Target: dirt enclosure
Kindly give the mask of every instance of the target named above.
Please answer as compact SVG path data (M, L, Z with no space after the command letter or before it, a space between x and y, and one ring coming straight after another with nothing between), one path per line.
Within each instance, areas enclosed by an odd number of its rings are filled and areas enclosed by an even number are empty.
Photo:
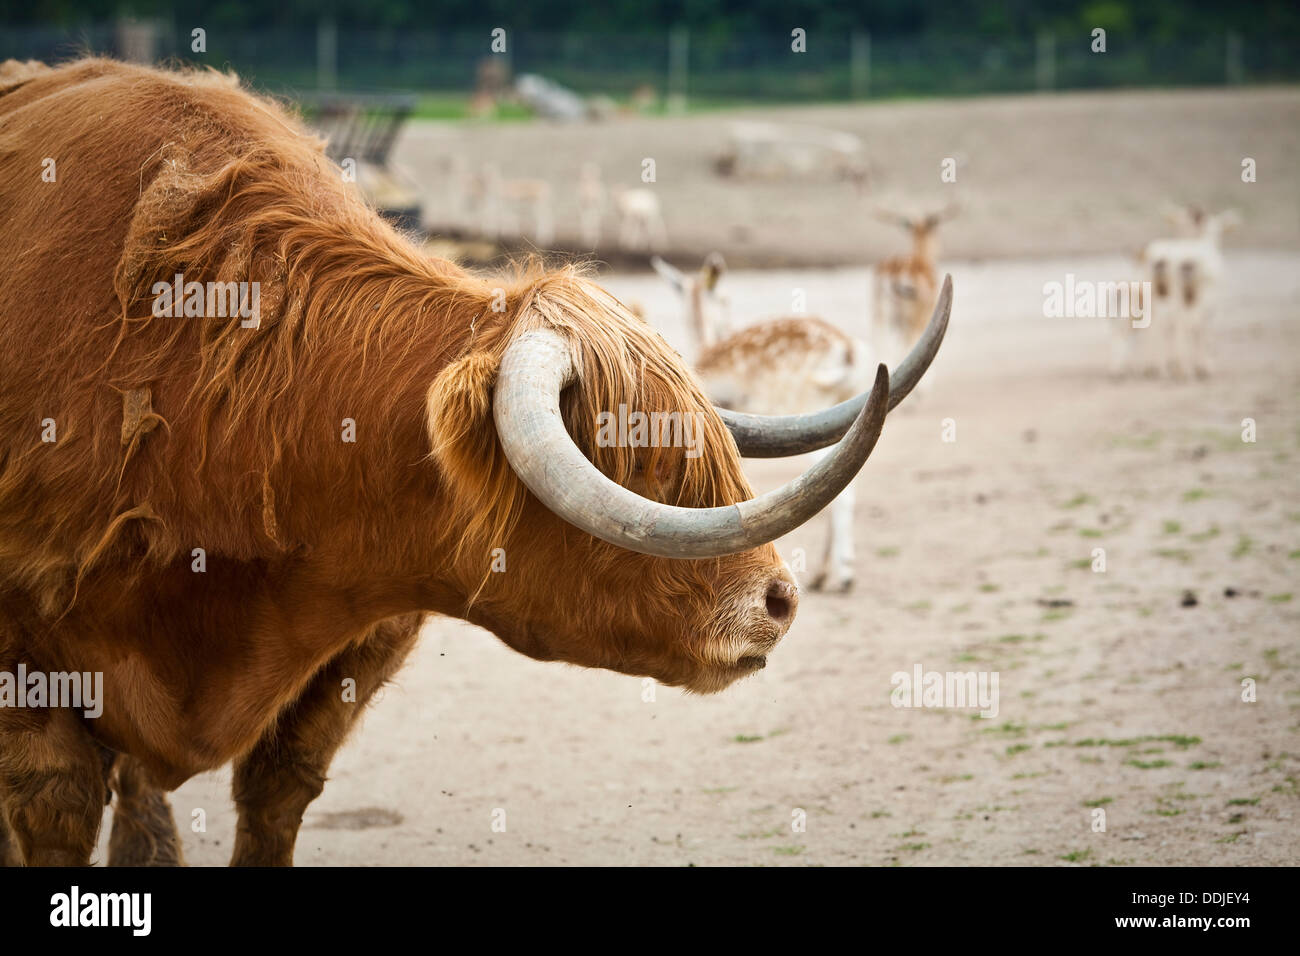
M763 671L720 695L696 698L624 676L526 660L481 630L449 619L430 622L416 653L337 758L324 794L308 811L296 854L298 864L820 864L1251 865L1300 863L1300 483L1300 342L1299 95L1292 91L1066 97L1053 112L1039 98L887 105L857 111L852 131L881 130L882 187L925 202L941 194L918 184L953 150L968 157L973 180L947 246L956 293L950 334L923 390L892 415L857 487L858 587L848 595L805 594L794 626ZM1206 381L1107 377L1108 329L1101 319L1044 319L1042 285L1072 272L1112 277L1132 268L1127 252L1159 232L1158 202L1166 196L1240 207L1247 224L1227 249L1226 302L1210 333L1216 373ZM867 263L899 242L842 193L801 207L807 186L785 186L786 207L768 184L752 212L754 248L798 248L797 265ZM805 268L784 273L735 271L726 279L736 315L755 319L787 310L792 287L806 289L809 311L863 333L868 270ZM172 799L191 864L227 861L235 829L228 771L192 779ZM999 710L891 707L893 674L924 670L998 672ZM563 135L559 127L417 128L402 146L407 164L436 163L429 144L450 137L519 164L524 150ZM697 170L666 209L671 231L693 249L748 220L733 186L720 206L705 206L707 172ZM606 283L672 338L680 332L676 303L653 275L609 275ZM779 543L787 559L801 549L815 568L825 527L816 521ZM658 126L664 155L711 126L704 116ZM751 475L762 490L790 479L807 461L752 462ZM932 134L910 165L892 129ZM1259 155L1260 183L1240 183L1240 157ZM605 147L635 157L643 151L626 130ZM672 184L672 162L660 161L660 182ZM1243 419L1254 420L1256 441L1243 441ZM844 229L828 230L837 203Z

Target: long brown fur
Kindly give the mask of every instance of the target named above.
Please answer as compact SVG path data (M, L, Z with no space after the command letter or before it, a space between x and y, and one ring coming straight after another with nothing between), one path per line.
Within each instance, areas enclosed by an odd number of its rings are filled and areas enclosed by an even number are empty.
M735 653L752 634L773 645L782 632L761 614L763 589L784 571L771 545L713 561L673 561L636 555L592 539L543 509L514 476L494 436L490 394L503 351L520 332L545 325L569 336L581 379L564 397L564 415L575 440L610 477L661 501L697 506L729 504L752 495L731 439L690 373L667 344L575 269L525 265L508 277L481 278L425 253L369 210L294 115L214 71L168 72L88 58L55 69L12 63L0 67L0 255L0 631L9 664L104 673L105 715L91 722L55 715L33 735L0 734L0 800L27 862L74 861L94 843L90 809L104 803L93 743L132 756L150 786L169 790L191 775L267 748L286 714L330 701L339 689L313 677L349 665L362 686L395 671L427 611L468 618L530 656L651 676L705 692L736 680ZM596 448L597 414L625 403L633 409L692 412L704 428L702 458L686 458L680 449ZM179 273L189 282L259 282L260 325L244 329L238 319L153 316L153 287ZM311 724L297 745L320 775L354 719ZM67 808L38 800L19 812L7 794L36 793L58 774ZM301 808L286 829L247 837L284 863ZM50 818L75 806L86 822L51 844ZM243 792L275 791L276 762L261 760ZM493 573L494 548L505 549L509 571ZM47 157L58 165L55 183L40 178ZM399 616L401 641L380 638ZM387 653L357 656L355 648L383 645ZM144 817L159 805L137 793ZM356 441L343 441L344 420L352 420ZM52 419L58 440L41 441Z

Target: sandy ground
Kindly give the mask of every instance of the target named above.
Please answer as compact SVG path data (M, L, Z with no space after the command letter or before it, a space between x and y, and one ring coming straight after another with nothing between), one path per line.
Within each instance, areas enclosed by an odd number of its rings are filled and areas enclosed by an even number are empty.
M404 132L394 156L424 187L426 218L434 228L474 229L474 219L459 200L463 172L494 162L505 178L544 179L552 185L559 248L577 248L577 180L583 163L599 164L607 184L640 187L644 159L652 159L671 251L690 258L721 249L733 265L864 265L901 250L902 234L872 218L873 208L934 209L956 200L965 213L944 229L944 249L957 261L1027 256L1133 253L1166 228L1160 210L1166 199L1239 208L1250 225L1240 241L1256 248L1296 247L1300 228L1300 88L1074 93L773 109L669 118L620 118L599 124L412 124ZM847 182L814 176L779 179L723 179L712 173L712 160L726 144L729 122L736 118L817 126L860 136L872 173L869 189L860 194ZM607 214L599 255L614 258L612 213ZM940 163L947 157L956 160L956 183L940 183ZM1257 182L1242 183L1242 160L1255 159ZM452 156L460 162L459 173L448 172Z
M431 622L414 657L336 760L326 792L309 810L297 848L298 864L907 864L1294 864L1300 861L1300 586L1300 491L1293 471L1300 456L1300 256L1284 253L1231 255L1229 290L1236 301L1214 328L1218 374L1208 382L1107 379L1107 331L1097 319L1042 319L1041 284L1066 272L1113 274L1121 258L952 264L957 293L951 329L926 392L896 411L858 484L859 586L850 596L805 595L795 626L761 674L707 699L660 687L648 703L639 679L526 660L484 632L453 620ZM999 715L986 721L970 710L892 708L891 675L921 664L926 670L999 672ZM194 778L173 796L191 864L226 863L235 826L227 771ZM757 315L801 282L811 303L851 325L865 302L865 271L730 276L737 302ZM673 301L651 276L613 276L608 284L672 330ZM819 521L781 542L782 553L821 554ZM804 461L753 463L761 488L789 479ZM1241 442L1242 418L1257 420L1258 442ZM1256 679L1258 702L1241 701L1242 678ZM1106 548L1107 571L1090 570L1093 548ZM956 442L941 441L941 419L956 419ZM206 812L206 833L190 832L195 809ZM1106 831L1092 832L1094 807L1106 810ZM505 810L506 832L492 830L495 810ZM791 829L797 810L806 812L806 832Z

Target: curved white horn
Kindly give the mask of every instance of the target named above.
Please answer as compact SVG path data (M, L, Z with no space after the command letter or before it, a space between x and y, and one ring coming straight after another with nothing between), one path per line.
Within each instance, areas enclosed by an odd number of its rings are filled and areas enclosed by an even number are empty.
M642 497L606 477L580 451L565 428L560 409L560 392L577 377L571 349L564 337L552 330L533 330L520 336L509 345L502 359L493 400L494 419L503 450L516 474L545 506L571 524L598 538L634 551L671 558L709 558L747 550L776 539L816 515L848 485L873 450L887 411L889 382L886 366L880 365L873 390L839 447L794 481L756 498L723 507L687 508L667 505Z

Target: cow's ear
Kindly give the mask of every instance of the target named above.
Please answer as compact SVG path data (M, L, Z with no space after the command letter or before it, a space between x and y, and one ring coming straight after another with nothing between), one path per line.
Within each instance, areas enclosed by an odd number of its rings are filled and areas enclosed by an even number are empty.
M480 494L488 479L501 467L509 467L499 447L492 415L492 395L499 365L499 357L487 351L478 350L458 359L439 373L427 395L427 424L430 436L432 456L455 491L473 498Z

